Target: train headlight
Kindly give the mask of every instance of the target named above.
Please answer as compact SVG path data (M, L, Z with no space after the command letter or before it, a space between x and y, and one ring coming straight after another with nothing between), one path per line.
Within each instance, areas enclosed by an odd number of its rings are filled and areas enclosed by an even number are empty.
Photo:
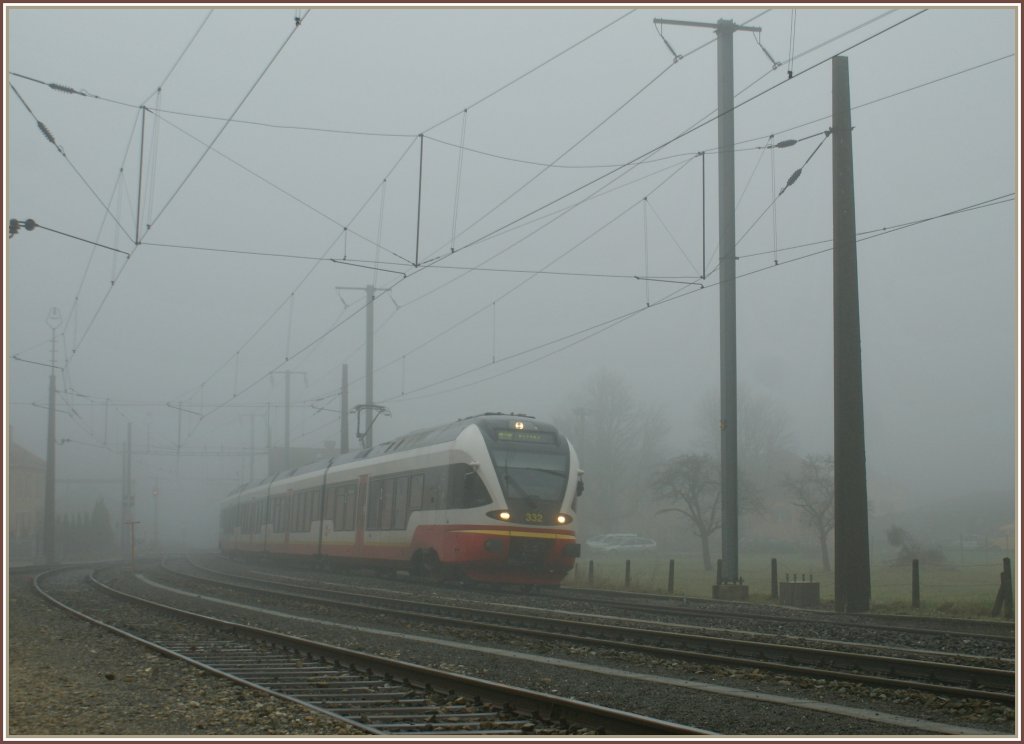
M515 420L512 427L516 430L525 430L525 423L520 420Z
M503 521L508 521L512 518L510 512L502 510L498 514L498 518Z
M563 514L558 514L555 518L556 523L560 525L564 525L569 523L572 521L572 517L566 514L562 513Z

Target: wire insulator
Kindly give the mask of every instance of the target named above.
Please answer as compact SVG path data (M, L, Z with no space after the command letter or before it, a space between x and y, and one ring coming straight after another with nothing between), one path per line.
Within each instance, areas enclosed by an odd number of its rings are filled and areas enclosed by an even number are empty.
M51 83L47 86L59 92L70 94L84 95L76 90L67 86L55 83Z
M37 122L38 127L44 136L47 140L56 145L55 139L44 123L38 120Z
M794 139L788 139L779 142L774 145L774 147L779 148L783 148L790 147L797 144L798 140Z

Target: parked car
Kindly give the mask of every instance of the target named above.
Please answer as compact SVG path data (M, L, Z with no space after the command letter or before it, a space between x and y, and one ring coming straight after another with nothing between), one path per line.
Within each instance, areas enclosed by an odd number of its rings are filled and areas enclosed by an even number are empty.
M643 537L634 533L611 533L597 536L587 539L585 543L590 550L597 552L617 553L636 552L648 552L655 551L657 547L656 541L650 538Z

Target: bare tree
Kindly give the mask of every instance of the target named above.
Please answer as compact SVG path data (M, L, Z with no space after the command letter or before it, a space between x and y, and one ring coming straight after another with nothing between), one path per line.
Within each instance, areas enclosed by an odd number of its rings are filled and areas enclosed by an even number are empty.
M822 564L825 571L832 571L829 547L829 536L834 527L834 506L835 494L833 457L829 455L810 455L803 458L799 476L795 477L790 476L785 479L784 486L795 498L793 503L800 511L806 523L814 529L817 535L821 551Z
M710 537L721 528L720 497L719 481L716 476L718 465L708 454L684 454L670 460L661 467L652 481L657 500L673 502L674 506L658 510L656 514L681 513L691 524L695 533L701 540L703 562L705 571L712 569L710 546Z
M598 370L587 379L582 393L570 399L570 408L561 416L556 418L556 425L566 434L578 451L585 474L585 508L592 531L617 529L635 516L635 502L642 494L637 494L637 484L647 484L647 476L661 455L663 444L669 428L664 416L658 408L642 406L635 400L623 378L607 370Z

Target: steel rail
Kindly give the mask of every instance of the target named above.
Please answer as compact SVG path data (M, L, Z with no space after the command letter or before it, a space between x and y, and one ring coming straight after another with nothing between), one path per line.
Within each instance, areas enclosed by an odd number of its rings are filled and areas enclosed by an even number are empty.
M408 618L436 622L441 618L446 623L492 631L519 633L547 639L595 644L618 649L686 659L703 663L755 667L793 675L825 677L878 686L909 688L939 694L983 699L1008 704L1014 704L1015 671L854 652L734 639L529 615L518 615L476 608L466 610L457 607L353 592L305 587L306 591L318 591L316 596L295 591L293 584L248 577L230 577L235 580L270 586L284 586L288 589L269 589L184 574L165 567L169 571L189 579L237 589L247 589L294 600L367 610L384 608Z
M617 590L571 587L537 587L540 594L555 598L578 599L608 606L638 610L655 610L669 614L684 616L755 619L786 624L814 622L810 619L758 612L737 613L706 607L682 606L688 603L735 606L740 603L753 609L758 605L727 600L694 599L679 595L655 594ZM918 617L914 616L872 613L857 614L848 619L825 610L793 608L827 617L830 624L846 628L879 630L927 635L942 635L1010 643L1014 642L1015 624L1011 621ZM987 632L959 630L954 625L972 626ZM649 601L651 605L637 605L636 600Z
M75 609L43 590L40 579L56 571L36 576L35 589L49 601L83 619L210 672L304 706L373 734L486 735L532 734L547 727L554 733L573 734L590 729L602 734L631 735L707 735L713 732L592 704L443 671L207 616L150 600L113 588L90 574L91 585L125 601L136 603L160 613L172 614L217 631L219 636L198 644L195 640L176 638L178 631L169 631L170 639L159 642L142 637Z

